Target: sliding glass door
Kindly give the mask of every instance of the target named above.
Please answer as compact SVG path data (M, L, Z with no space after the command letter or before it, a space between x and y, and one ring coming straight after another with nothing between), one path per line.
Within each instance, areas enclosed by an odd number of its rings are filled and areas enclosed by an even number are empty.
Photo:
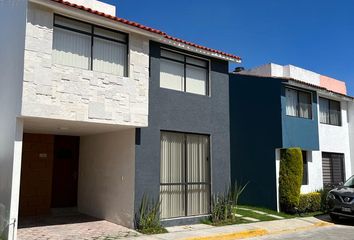
M161 163L160 184L161 218L169 218L205 214L209 213L210 205L210 177L209 136L203 135L168 132L161 132Z

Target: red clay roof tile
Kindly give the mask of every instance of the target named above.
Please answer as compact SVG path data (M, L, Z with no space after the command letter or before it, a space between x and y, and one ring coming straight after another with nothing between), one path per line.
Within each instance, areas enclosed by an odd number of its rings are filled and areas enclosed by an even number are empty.
M241 61L241 57L218 50L213 49L206 47L193 43L177 38L171 36L166 33L161 31L138 23L114 16L88 8L84 6L68 2L69 1L61 0L51 0L51 1L65 5L71 7L86 11L90 13L104 17L115 21L119 22L145 30L162 36L167 39L182 43L191 46L204 50L222 55L230 58L235 59L238 61Z

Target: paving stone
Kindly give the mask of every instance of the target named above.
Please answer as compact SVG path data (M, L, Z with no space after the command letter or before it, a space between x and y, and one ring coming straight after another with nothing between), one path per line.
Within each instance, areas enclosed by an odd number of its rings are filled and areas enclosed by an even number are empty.
M284 217L279 216L271 214L267 214L267 216L272 217L278 219L284 219Z
M256 210L251 210L252 212L262 215L269 215L267 213L262 211Z
M130 237L134 237L140 235L139 233L125 227L103 220L98 219L84 215L80 214L73 216L40 217L21 219L18 232L18 240L61 240L65 239L70 240L112 240Z
M244 219L248 221L255 222L259 222L260 220L255 218L247 217L242 217L242 219Z

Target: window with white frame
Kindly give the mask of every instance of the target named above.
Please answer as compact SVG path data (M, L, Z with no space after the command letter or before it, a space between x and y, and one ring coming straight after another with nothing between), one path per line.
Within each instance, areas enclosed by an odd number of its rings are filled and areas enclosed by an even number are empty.
M160 68L160 87L174 90L187 92L202 95L208 95L209 68L209 64L207 60L200 59L165 49L161 49Z
M54 20L53 47L53 63L59 64L106 73L121 76L127 76L127 68L128 50L127 46L128 42L128 36L127 34L104 28L93 25L62 16L55 15Z
M160 183L161 218L165 219L168 218L206 214L210 213L210 172L209 149L209 136L203 135L169 132L163 131L161 134L161 150Z
M312 96L310 92L307 92L291 88L286 87L285 89L286 105L286 115L290 116L294 116L296 117L312 119Z
M341 105L339 101L336 101L320 97L319 99L320 111L320 123L338 126L341 126Z

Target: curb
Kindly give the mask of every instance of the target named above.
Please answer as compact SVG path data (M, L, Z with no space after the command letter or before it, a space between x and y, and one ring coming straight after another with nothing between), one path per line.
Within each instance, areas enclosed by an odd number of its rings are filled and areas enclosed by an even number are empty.
M265 229L259 229L244 231L230 233L224 234L219 234L201 237L193 237L185 238L182 240L227 240L238 239L256 237L267 235L273 235L290 233L308 230L323 227L335 225L332 223L322 222L318 222L308 226L300 227L292 229L287 229L275 231L269 231Z
M257 229L253 230L243 231L225 234L211 235L213 236L197 237L186 238L183 240L228 240L245 238L261 236L266 235L270 234L269 233L267 230L263 229Z

